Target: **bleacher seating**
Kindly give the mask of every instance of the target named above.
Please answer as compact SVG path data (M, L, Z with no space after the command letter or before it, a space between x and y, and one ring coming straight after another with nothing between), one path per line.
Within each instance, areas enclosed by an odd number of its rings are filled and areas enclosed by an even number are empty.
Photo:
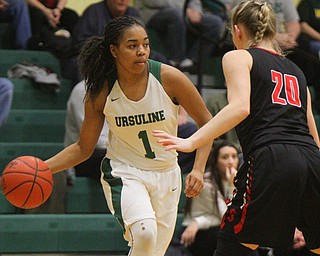
M46 110L44 109L50 110L54 109L58 110L61 109L65 110L67 101L72 87L72 84L70 80L62 79L61 82L62 86L61 90L57 93L53 92L45 91L35 88L31 81L26 79L19 79L15 78L10 80L14 83L14 94L12 106L12 109L37 109ZM1 57L1 49L0 51L0 59Z
M6 125L2 129L1 127L0 140L2 142L61 142L63 141L65 125L64 121L65 117L65 110L57 110L53 109L49 110L43 109L12 109L8 120Z
M95 179L91 178L83 177L76 177L71 188L70 187L67 193L66 204L66 212L71 214L78 213L110 213L109 209L108 209L107 205L100 182Z
M110 214L10 214L0 214L0 253L41 253L74 252L105 252L126 254L128 251L128 245L122 237L122 230L114 217Z
M53 155L63 148L64 124L66 109L66 105L72 86L71 81L64 79L61 80L62 87L60 91L56 93L55 92L43 91L35 87L29 79L25 78L17 79L11 79L14 85L14 90L12 106L8 121L4 126L0 128L0 173L9 161L17 157L23 155L33 155L45 159ZM16 63L27 62L50 68L61 77L60 63L54 55L49 52L41 51L30 51L16 50L0 49L0 76L7 77L7 70Z
M18 50L8 49L0 49L0 76L6 76L7 72L8 69L13 65L17 63L24 62L28 62L50 68L52 70L60 76L61 76L60 62L59 61L52 53L45 51Z

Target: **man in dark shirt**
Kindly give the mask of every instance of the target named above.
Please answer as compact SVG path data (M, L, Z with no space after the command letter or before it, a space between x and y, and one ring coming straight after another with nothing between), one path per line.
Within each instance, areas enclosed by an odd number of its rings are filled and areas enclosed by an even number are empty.
M93 4L86 8L83 13L76 27L74 37L74 42L77 49L79 50L88 38L94 36L103 36L104 32L105 25L113 19L120 17L125 15L134 17L142 21L142 20L137 10L133 7L129 6L128 1L110 0L105 0Z
M113 19L120 17L125 15L134 17L140 21L143 22L138 10L131 6L129 6L129 0L124 1L122 0L105 0L93 4L87 7L84 11L77 24L73 34L74 56L70 59L65 62L63 66L63 72L65 77L73 80L75 84L76 84L82 80L77 67L77 56L79 53L81 48L84 44L87 39L93 36L103 36L104 32L105 25ZM167 64L167 59L159 53L151 51L150 58L160 61Z

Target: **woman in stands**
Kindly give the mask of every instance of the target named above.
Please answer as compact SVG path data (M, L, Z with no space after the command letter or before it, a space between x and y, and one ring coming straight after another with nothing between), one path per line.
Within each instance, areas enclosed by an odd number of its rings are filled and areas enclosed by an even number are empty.
M86 82L85 111L85 116L78 141L46 161L53 173L65 170L89 158L93 151L98 140L105 118L109 129L109 137L107 147L107 154L101 165L102 173L101 180L109 208L122 226L124 231L124 236L131 246L130 255L135 256L163 256L171 240L174 231L181 188L181 178L180 169L177 163L177 153L173 151L165 151L152 135L152 130L162 129L173 135L177 134L177 121L179 104L183 107L200 127L210 120L211 116L195 87L185 75L175 68L149 59L150 52L148 35L142 24L132 17L124 16L111 21L106 25L104 37L91 37L83 47L79 56L79 65ZM186 179L186 188L185 192L188 197L195 197L200 193L203 187L203 175L207 158L211 148L211 142L197 150L194 167Z
M185 245L190 253L194 256L212 256L217 246L218 234L220 226L221 220L227 208L226 202L231 199L234 188L233 181L239 165L239 161L238 150L235 145L225 140L219 142L215 142L213 149L208 160L208 164L207 170L204 176L204 188L198 197L192 198L188 198L185 210L184 219L182 225L185 228L181 236L181 244Z
M223 58L223 66L228 92L228 104L206 125L200 129L188 139L180 139L161 131L154 131L154 135L158 137L158 142L164 144L167 150L191 151L207 143L234 127L236 128L244 157L244 164L240 167L235 180L236 192L222 221L217 248L214 256L243 256L248 255L259 246L287 248L291 246L296 227L302 231L308 248L315 254L320 254L320 164L319 139L311 107L311 98L303 73L296 65L281 54L275 40L276 28L276 16L269 4L250 0L241 3L233 10L231 24L233 40L237 49L226 53Z

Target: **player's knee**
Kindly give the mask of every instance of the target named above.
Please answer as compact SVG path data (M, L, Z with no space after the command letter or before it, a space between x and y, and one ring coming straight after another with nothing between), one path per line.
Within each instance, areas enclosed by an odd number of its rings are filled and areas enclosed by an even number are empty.
M148 251L152 252L154 250L156 243L157 236L157 232L156 221L152 219L144 219L146 220L139 221L135 223L131 226L131 231L132 247L137 249L142 247L144 251Z
M135 237L136 243L138 240L140 244L144 244L145 246L150 245L155 245L156 243L156 234L153 229L147 228L141 228L141 231L135 235L134 239Z

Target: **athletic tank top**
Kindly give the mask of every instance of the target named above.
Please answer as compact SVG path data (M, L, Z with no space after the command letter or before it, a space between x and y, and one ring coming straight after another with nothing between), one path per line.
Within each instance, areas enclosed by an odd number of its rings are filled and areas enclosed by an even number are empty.
M307 88L305 76L299 68L292 62L286 58L275 53L259 48L247 49L253 59L253 65L250 73L251 83L250 110L250 115L236 127L236 130L245 158L254 150L263 146L277 143L288 144L309 145L316 146L312 136L310 135L307 120Z
M138 101L133 101L127 98L121 89L117 79L115 80L107 98L106 104L104 108L104 112L109 128L109 132L107 150L107 157L112 160L116 160L141 169L147 170L166 171L176 167L177 163L177 155L176 151L166 151L162 145L156 142L158 139L152 136L152 131L156 129L165 131L170 134L177 136L177 127L178 105L175 105L163 89L161 82L160 74L161 64L155 61L149 60L148 62L149 74L146 92L143 98Z

